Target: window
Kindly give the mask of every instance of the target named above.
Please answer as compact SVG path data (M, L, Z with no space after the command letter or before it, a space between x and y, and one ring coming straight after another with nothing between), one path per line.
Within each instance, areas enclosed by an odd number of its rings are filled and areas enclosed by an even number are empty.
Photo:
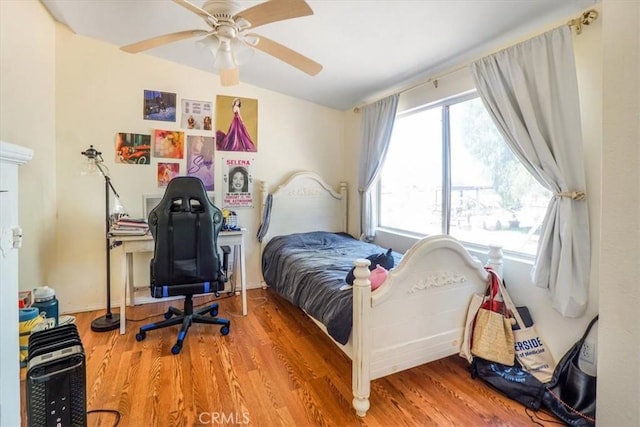
M533 255L536 250L540 228L551 193L538 184L511 152L486 111L480 99L474 95L466 95L414 110L398 114L394 127L387 156L380 178L379 211L380 227L417 235L450 234L462 241L485 245L490 243L502 245L505 249Z

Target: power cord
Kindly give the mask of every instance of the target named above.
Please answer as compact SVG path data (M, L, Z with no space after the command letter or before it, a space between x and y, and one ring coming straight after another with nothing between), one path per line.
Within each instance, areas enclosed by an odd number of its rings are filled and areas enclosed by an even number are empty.
M564 423L558 421L553 419L547 419L540 417L540 416L537 411L535 411L528 407L525 407L525 412L533 423L541 426L545 426L546 425L539 422L538 421L538 420L547 423L557 424L560 425L564 425Z
M116 417L114 422L113 427L117 427L119 424L121 418L121 414L118 410L108 409L95 409L87 411L87 415L94 413L108 413L115 414Z

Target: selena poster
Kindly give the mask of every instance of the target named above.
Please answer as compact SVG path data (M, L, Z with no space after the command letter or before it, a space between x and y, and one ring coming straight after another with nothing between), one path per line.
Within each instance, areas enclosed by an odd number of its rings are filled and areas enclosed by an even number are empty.
M178 131L155 129L153 135L153 157L164 158L182 159L184 155L184 132Z
M181 127L190 130L194 129L197 130L212 130L212 103L210 102L182 99L182 112Z
M246 152L257 152L257 137L258 107L257 99L253 99L218 95L216 98L216 146L218 150L223 151Z
M176 94L173 93L149 90L144 90L144 101L143 116L145 120L151 120L175 122L176 120Z
M147 165L150 163L151 135L147 135L121 132L116 135L116 145L115 149L116 155L116 163Z
M239 159L223 158L222 162L224 182L223 194L223 207L229 208L238 207L253 207L253 202L252 196L253 188L251 173L251 166L252 160L246 159Z
M214 138L210 137L194 135L187 135L187 156L186 161L187 175L197 177L202 181L207 191L214 191Z
M158 187L166 187L171 180L176 177L180 175L180 164L171 162L159 162L157 165L157 179Z

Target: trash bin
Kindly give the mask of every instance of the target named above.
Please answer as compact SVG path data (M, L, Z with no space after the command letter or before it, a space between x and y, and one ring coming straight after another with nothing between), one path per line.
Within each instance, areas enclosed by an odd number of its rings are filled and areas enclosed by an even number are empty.
M39 313L39 309L34 307L24 308L19 310L19 334L20 356L20 366L25 368L28 358L28 341L32 330L43 321L43 317Z

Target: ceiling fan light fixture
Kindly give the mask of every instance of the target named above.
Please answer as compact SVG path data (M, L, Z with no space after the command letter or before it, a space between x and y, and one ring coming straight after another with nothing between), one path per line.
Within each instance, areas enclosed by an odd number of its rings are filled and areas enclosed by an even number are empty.
M255 50L241 39L236 38L236 39L231 40L231 50L233 54L234 61L236 65L242 65L246 64L250 61L254 54Z
M222 41L218 50L217 55L214 62L214 68L218 70L232 69L236 67L231 49L230 43L227 41Z
M214 59L217 54L220 44L219 39L214 35L209 35L201 39L196 42L198 49L204 51L210 51L213 55Z

